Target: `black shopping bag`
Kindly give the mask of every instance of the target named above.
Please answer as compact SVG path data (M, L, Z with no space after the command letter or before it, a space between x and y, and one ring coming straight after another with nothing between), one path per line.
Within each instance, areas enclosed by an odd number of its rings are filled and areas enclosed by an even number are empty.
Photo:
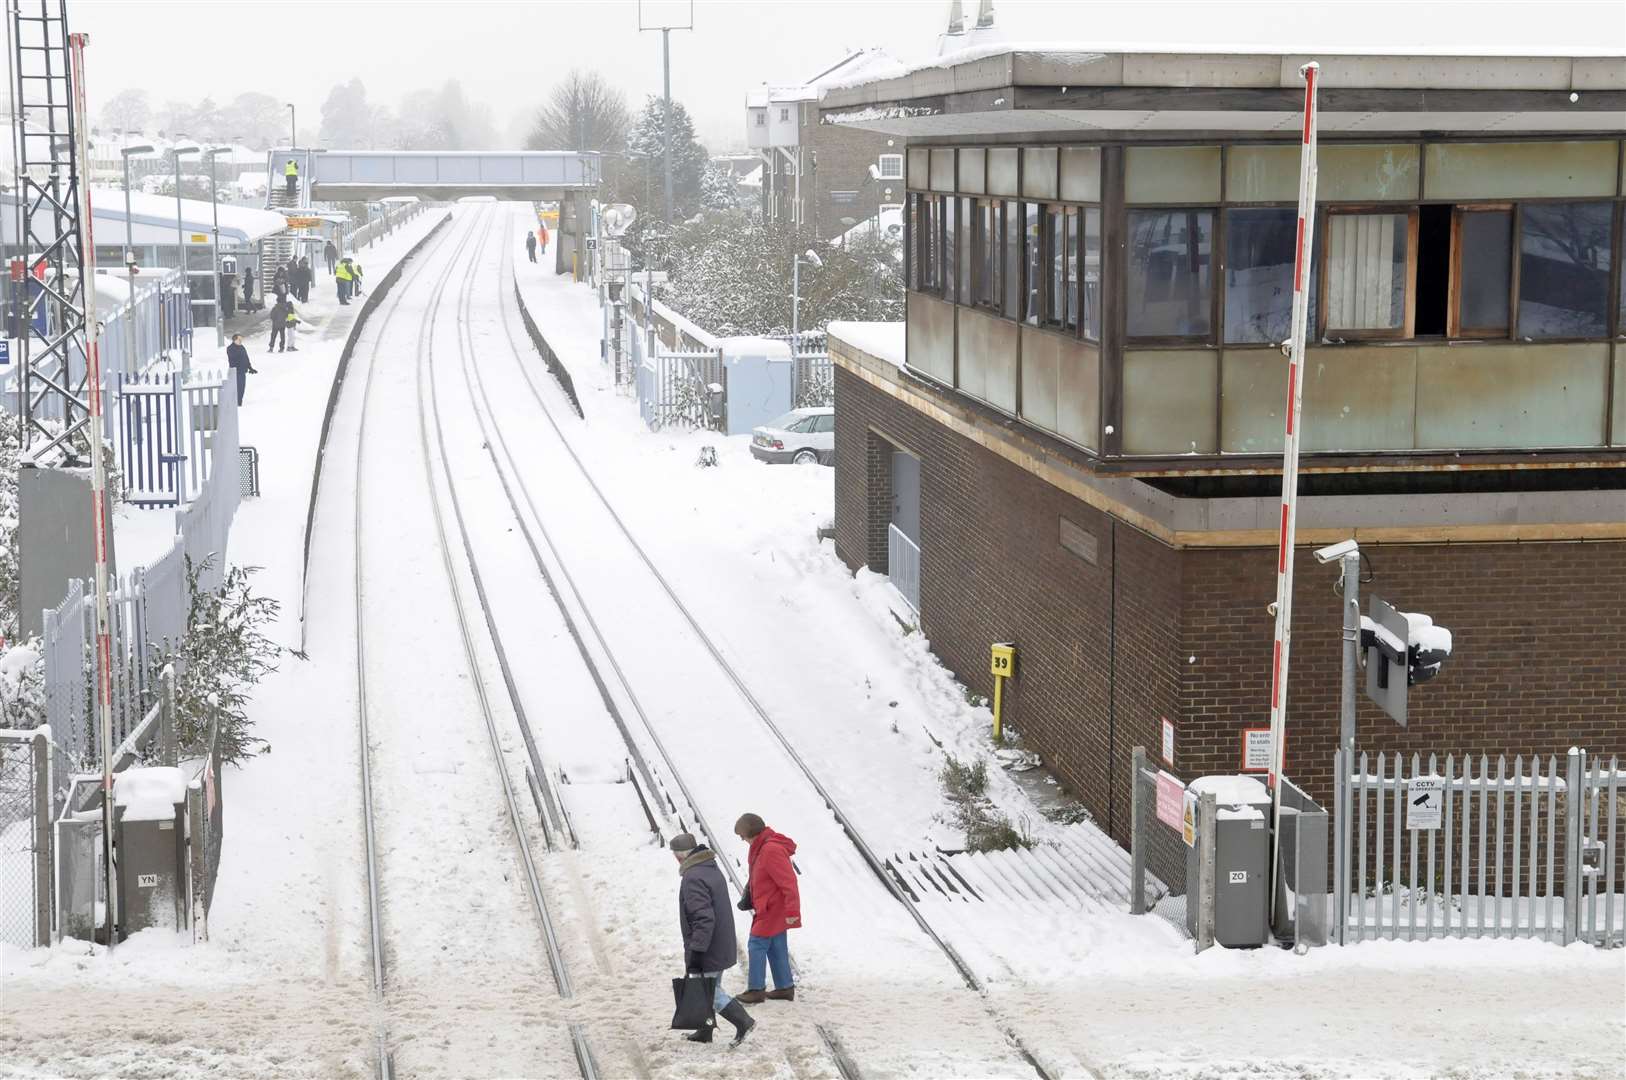
M699 1030L712 1024L715 987L716 979L699 975L672 979L675 1009L670 1028L677 1030Z

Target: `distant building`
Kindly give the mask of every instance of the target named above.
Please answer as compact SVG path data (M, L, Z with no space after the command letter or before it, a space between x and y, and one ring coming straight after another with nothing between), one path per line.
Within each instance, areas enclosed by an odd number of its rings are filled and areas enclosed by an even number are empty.
M829 86L864 77L866 73L895 69L898 63L880 49L858 49L801 84L754 89L747 94L747 141L761 162L760 193L764 219L785 222L821 241L838 237L858 223L875 216L881 205L901 205L903 192L903 139L819 122L819 100ZM757 191L755 180L747 186Z
M1130 749L1139 744L1182 778L1238 771L1246 730L1268 724L1286 376L1294 262L1304 55L1108 51L1051 44L887 73L817 94L823 134L833 125L907 141L906 337L835 333L835 549L849 565L895 575L935 652L974 691L991 693L989 644L1016 641L1019 672L1004 695L1007 717L1117 838L1128 837ZM1314 223L1298 540L1307 548L1355 536L1370 559L1365 593L1432 616L1456 633L1456 652L1439 678L1415 689L1405 729L1361 699L1358 746L1365 751L1561 755L1573 744L1607 754L1626 746L1626 477L1626 63L1612 57L1321 56L1319 199ZM1340 614L1333 573L1302 553L1296 578L1286 771L1328 805L1339 712Z

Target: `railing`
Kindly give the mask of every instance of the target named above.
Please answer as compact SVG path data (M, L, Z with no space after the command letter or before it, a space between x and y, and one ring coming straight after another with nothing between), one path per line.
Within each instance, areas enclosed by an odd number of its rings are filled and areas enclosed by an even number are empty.
M140 721L153 700L156 662L170 655L186 633L191 599L187 579L188 561L197 575L197 588L208 592L218 587L223 576L230 528L240 497L235 394L227 392L206 405L215 427L209 434L197 497L175 515L175 543L162 558L114 582L110 600L115 741L122 741ZM84 582L73 580L62 603L45 612L41 646L44 660L47 717L72 768L88 767L101 759L92 706L93 668L92 661L93 598Z
M919 614L920 547L894 524L888 524L888 575L892 583L915 613Z
M51 874L50 829L53 778L50 728L44 727L31 730L0 730L0 943L22 949L49 944L51 929Z
M392 233L399 226L426 208L426 203L413 202L398 205L389 209L380 217L343 233L340 246L342 254L349 254L367 247L377 240Z
M186 383L178 373L151 373L116 379L119 453L126 501L143 506L171 506L199 498L216 467L217 447L225 447L228 457L222 467L235 472L238 445L235 385L230 374L198 377Z
M726 377L720 352L707 350L668 352L663 350L642 358L635 371L640 416L652 431L672 427L714 430L722 429L726 395Z
M1335 757L1337 824L1333 927L1340 943L1378 939L1427 940L1436 937L1533 937L1564 944L1579 940L1606 946L1624 942L1616 912L1626 919L1626 898L1617 903L1618 813L1622 775L1613 757L1607 766L1574 748L1567 755L1506 759L1444 757L1410 757L1360 754L1353 767L1340 750Z

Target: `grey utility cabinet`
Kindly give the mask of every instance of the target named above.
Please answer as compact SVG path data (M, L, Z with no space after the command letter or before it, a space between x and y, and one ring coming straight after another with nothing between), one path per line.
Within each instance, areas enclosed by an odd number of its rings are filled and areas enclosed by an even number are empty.
M1214 942L1227 947L1263 946L1269 939L1269 827L1270 799L1264 784L1250 776L1220 776L1199 777L1187 787L1193 798L1209 792L1215 795L1217 806L1214 843ZM1198 905L1194 894L1199 880L1201 852L1206 839L1198 832L1195 845L1187 849L1186 878L1188 885L1186 927L1195 937Z

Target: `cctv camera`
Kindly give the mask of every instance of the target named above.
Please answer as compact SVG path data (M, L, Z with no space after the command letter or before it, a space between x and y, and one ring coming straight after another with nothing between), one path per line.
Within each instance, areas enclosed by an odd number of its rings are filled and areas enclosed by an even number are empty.
M1358 552L1358 544L1353 538L1316 550L1314 554L1318 563L1325 564L1337 561L1348 555Z

